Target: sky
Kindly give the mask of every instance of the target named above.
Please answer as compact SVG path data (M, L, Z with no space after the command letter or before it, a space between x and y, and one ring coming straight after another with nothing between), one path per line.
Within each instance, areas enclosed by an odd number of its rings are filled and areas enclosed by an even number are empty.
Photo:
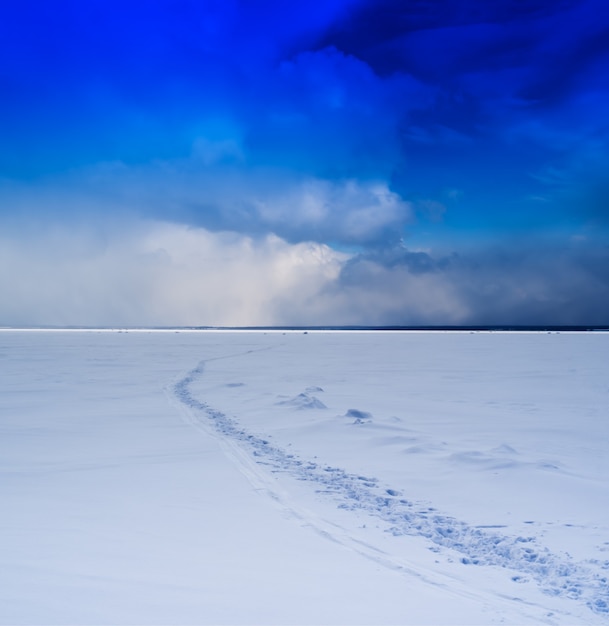
M605 0L196 0L59 0L53 3L25 0L0 4L0 325L400 325L609 324L609 7Z

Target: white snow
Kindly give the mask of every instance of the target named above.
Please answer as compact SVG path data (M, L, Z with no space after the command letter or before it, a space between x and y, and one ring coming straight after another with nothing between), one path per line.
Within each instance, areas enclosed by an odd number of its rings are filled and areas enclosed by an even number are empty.
M0 341L0 624L609 624L609 454L608 333L229 332L225 331L159 332L27 331L1 330Z

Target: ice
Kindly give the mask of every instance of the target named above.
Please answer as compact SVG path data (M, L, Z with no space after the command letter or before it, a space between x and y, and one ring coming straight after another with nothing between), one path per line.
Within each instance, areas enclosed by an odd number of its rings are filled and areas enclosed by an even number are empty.
M2 506L0 521L0 624L162 624L374 624L609 623L608 430L609 389L605 374L609 333L567 333L227 332L218 331L166 332L0 331L0 495Z

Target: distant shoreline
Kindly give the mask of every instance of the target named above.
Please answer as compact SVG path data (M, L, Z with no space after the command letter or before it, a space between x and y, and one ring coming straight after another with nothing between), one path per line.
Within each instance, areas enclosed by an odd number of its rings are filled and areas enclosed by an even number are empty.
M609 332L609 325L490 325L468 326L451 325L399 326L361 326L351 325L349 326L176 326L112 326L100 327L78 326L0 326L0 331L72 331L95 332L300 332L304 333L313 332L463 332L467 333L484 332L512 332L516 333L525 332L539 333L568 332Z

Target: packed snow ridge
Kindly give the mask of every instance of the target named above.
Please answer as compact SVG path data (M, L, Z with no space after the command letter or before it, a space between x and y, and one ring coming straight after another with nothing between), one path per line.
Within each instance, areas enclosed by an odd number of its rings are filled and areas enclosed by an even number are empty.
M473 526L438 511L428 504L409 500L401 491L380 483L377 478L349 473L338 467L326 466L291 454L243 428L235 418L227 415L194 396L190 388L205 373L205 360L172 387L174 394L187 408L194 419L202 425L211 426L217 435L235 443L251 454L257 463L272 472L283 472L308 483L319 493L332 498L340 509L361 511L383 522L387 532L395 536L408 535L424 537L432 543L431 550L439 551L441 547L456 551L463 566L498 566L513 571L512 581L517 582L535 581L544 593L575 600L584 604L597 614L609 614L609 559L604 561L593 559L577 562L567 554L554 553L539 544L535 538L524 536L509 536L499 533L497 528ZM316 388L310 388L285 403L297 408L325 408L324 404L314 396ZM370 413L350 408L345 415L359 423L371 418Z

